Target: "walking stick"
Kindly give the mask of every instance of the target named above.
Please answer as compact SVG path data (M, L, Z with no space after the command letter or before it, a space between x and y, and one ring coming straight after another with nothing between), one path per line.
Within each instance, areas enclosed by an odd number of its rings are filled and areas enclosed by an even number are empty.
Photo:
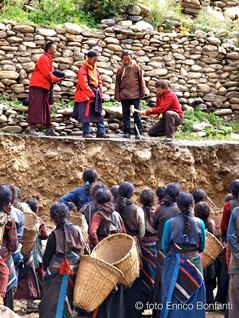
M130 116L132 117L135 112L141 113L140 112L140 110L136 109L135 109L134 105L131 105L130 108ZM142 140L142 138L137 125L135 124L134 123L134 127L138 137L139 137L140 140Z

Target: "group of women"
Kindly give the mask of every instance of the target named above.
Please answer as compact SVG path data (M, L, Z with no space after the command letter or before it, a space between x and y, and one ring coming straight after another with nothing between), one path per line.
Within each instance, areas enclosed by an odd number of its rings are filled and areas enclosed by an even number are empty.
M207 194L201 189L197 189L191 193L181 191L180 185L176 183L171 183L158 188L155 192L149 188L142 189L137 201L141 203L136 205L134 187L130 182L124 182L109 189L106 185L99 182L97 172L93 169L88 169L83 172L83 179L84 185L73 190L59 199L50 209L50 216L56 226L55 230L48 236L42 219L38 242L49 237L43 257L39 259L39 245L32 250L31 255L38 259L37 265L27 266L28 258L24 257L21 261L25 270L24 275L18 276L18 283L16 269L12 256L18 248L21 241L18 237L16 222L10 212L13 207L12 192L9 185L0 185L0 220L4 220L5 229L1 251L0 268L9 267L8 283L5 276L5 290L0 291L6 305L13 308L13 295L18 285L16 294L24 298L24 286L32 287L32 296L25 299L34 299L41 298L39 309L39 318L58 317L129 318L142 317L142 312L146 309L153 309L153 317L169 318L174 317L205 317L207 308L206 304L214 304L215 300L213 292L216 286L216 277L219 281L217 298L217 302L226 302L228 286L228 269L224 264L226 260L226 251L221 261L215 262L203 271L200 254L205 249L206 229L216 235L216 224L210 217L210 208L207 202ZM133 236L137 244L140 262L140 274L129 289L119 285L118 290L111 293L100 307L90 314L82 309L73 306L73 296L74 284L81 254L86 249L92 249L100 241L111 234L120 232ZM239 189L239 180L234 180L230 186L231 195L225 204L223 212L222 223L224 230L224 241L232 211L239 203L238 199ZM88 239L79 226L71 223L68 216L72 213L79 213L85 216L88 226ZM230 284L231 291L228 301L235 302L236 293ZM229 241L227 253L232 259L235 251L230 248ZM34 200L30 199L27 203L35 213ZM225 312L230 318L235 317L235 310ZM29 303L29 310L34 307L34 303ZM1 287L3 281L0 273ZM34 293L38 288L40 294ZM22 272L20 268L18 275Z

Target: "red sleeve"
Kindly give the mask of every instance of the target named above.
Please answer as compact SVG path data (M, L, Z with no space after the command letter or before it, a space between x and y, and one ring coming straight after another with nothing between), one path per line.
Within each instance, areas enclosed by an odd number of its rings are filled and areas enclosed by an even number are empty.
M224 205L222 216L221 223L221 227L222 237L225 237L227 233L228 223L229 225L230 213L230 200L228 203L227 201Z
M44 222L41 218L39 218L40 222L39 233L39 238L42 240L46 240L48 237L48 232L46 226Z
M0 258L0 295L3 299L5 296L8 282L9 270L7 266L1 257Z
M123 219L121 217L121 224L123 232L123 233L127 234L127 233L124 223Z
M17 250L18 246L18 240L17 233L16 224L14 219L13 219L7 223L5 228L7 233L7 247L9 251L14 252Z
M157 96L156 103L156 107L152 108L153 109L146 110L146 115L155 114L165 113L166 111L176 103L176 101L173 94L168 96L164 98L162 98Z
M53 75L53 69L52 64L48 57L44 55L42 55L39 59L37 63L37 66L40 72L45 77L52 83L56 83L61 81L61 79Z
M81 67L78 72L78 81L77 85L81 91L82 89L86 95L87 95L89 99L91 99L95 96L93 90L89 87L87 75L87 71L82 67ZM101 84L102 86L102 81Z
M103 220L103 216L98 213L95 213L92 218L89 230L89 238L91 245L92 243L94 247L95 246L98 244L99 240L97 235L97 231L99 227Z

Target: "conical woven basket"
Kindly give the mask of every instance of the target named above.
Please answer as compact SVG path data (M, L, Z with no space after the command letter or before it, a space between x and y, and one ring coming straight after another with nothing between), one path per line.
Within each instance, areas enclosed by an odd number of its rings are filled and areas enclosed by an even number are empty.
M92 257L88 255L81 255L80 262L75 285L74 292L73 302L75 306L80 307L84 309L88 312L91 312L101 305L118 283L123 275L122 272L115 267L107 263L96 258Z
M34 213L24 213L25 219L25 224L23 236L22 241L22 249L21 251L24 256L28 255L31 251L38 235L39 227L39 221L37 215Z
M205 250L201 253L202 262L202 266L204 270L207 266L208 266L220 255L223 250L223 246L219 240L211 233L207 231L206 232L206 246Z
M119 233L108 236L100 242L97 245L93 250L91 256L98 258L111 264L116 267L123 272L124 276L122 278L120 282L123 285L127 287L131 286L134 281L139 275L139 260L138 253L134 239L130 236L126 234Z
M78 212L78 213L71 212L69 216L69 221L76 225L80 226L85 241L88 241L88 225L84 215Z

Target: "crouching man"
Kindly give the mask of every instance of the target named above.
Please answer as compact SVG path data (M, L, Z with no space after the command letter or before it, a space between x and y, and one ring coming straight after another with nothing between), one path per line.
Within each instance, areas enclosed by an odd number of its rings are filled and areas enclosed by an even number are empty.
M176 94L169 89L167 83L162 81L157 81L155 85L156 89L157 98L156 103L156 107L142 111L141 112L142 115L161 114L163 115L158 122L148 131L149 136L155 137L158 136L166 136L168 140L172 140L177 129L180 124L182 123L184 116L182 109Z

